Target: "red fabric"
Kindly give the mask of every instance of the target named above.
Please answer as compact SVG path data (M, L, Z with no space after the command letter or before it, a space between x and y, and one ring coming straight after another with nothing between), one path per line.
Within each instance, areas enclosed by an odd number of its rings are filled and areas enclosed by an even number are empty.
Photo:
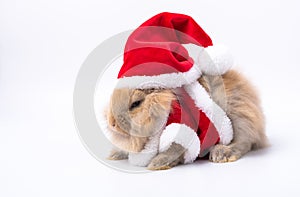
M155 76L170 73L186 72L191 69L194 63L187 50L181 45L190 43L205 47L212 46L212 42L210 38L196 22L189 16L181 14L163 12L151 18L145 22L130 35L125 46L124 55L124 61L117 78L137 76ZM200 156L204 155L210 147L219 141L219 137L215 127L210 121L205 114L196 107L194 102L183 88L178 88L176 94L178 97L178 102L173 103L173 109L169 117L167 125L174 123L181 123L186 125L193 129L197 134L200 140L201 146Z
M191 68L194 62L189 56L187 50L181 45L183 44L192 43L204 47L211 46L212 42L210 38L196 22L189 16L181 14L163 12L151 18L145 22L130 35L127 41L124 52L124 62L120 71L119 70L118 78L134 76L145 76L143 75L152 76L168 73L181 72L186 72Z
M211 147L219 142L219 136L217 131L215 127L204 113L195 106L194 102L190 96L186 92L183 88L177 88L175 91L177 98L177 100L172 103L172 110L167 121L167 125L174 123L178 123L187 125L195 131L200 140L201 148L199 156L201 157L205 156L208 152L210 147Z

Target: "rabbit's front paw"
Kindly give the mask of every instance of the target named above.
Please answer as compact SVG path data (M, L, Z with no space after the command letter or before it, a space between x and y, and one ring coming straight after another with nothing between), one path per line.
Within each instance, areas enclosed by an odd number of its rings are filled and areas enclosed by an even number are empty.
M232 162L238 160L240 157L240 155L234 152L236 151L232 150L233 149L225 145L217 144L219 145L215 145L210 152L209 159L209 160L213 162L218 163Z
M185 150L183 146L174 142L173 142L170 147L166 151L162 152L152 159L152 160L148 166L148 169L153 170L164 170L169 169L179 164L184 162L184 154Z
M109 157L106 159L113 160L121 160L128 159L128 153L124 152L125 151L112 150L110 153Z
M169 169L173 166L169 165L173 162L171 160L170 162L170 157L168 155L162 154L157 155L155 158L154 157L148 166L148 169L151 170L164 170Z

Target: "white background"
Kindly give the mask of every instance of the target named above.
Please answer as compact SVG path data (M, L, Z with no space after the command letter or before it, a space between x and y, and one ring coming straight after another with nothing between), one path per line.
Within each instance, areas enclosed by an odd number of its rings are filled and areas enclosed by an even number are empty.
M0 190L0 196L155 196L282 196L286 195L299 196L300 172L299 126L300 96L299 89L300 79L298 75L300 71L299 51L300 51L299 5L296 1L286 0L218 1L214 0L204 1L149 1L141 0L137 1L61 0L44 1L34 0L0 0ZM102 165L87 152L80 141L75 128L72 115L72 94L77 72L87 55L100 43L111 36L123 31L135 28L147 19L162 11L178 12L190 15L203 27L216 43L221 42L230 47L239 65L239 69L251 79L260 91L267 120L267 130L272 146L267 149L250 153L237 162L224 164L213 164L206 161L199 161L191 165L181 166L171 170L145 174L128 174L116 171Z

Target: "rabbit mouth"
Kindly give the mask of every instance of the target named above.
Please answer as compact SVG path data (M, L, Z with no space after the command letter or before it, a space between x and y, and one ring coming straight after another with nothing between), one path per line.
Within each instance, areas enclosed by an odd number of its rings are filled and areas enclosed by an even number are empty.
M115 133L118 134L122 135L127 137L130 136L126 131L122 129L118 126L117 125L114 127L110 126L110 130Z

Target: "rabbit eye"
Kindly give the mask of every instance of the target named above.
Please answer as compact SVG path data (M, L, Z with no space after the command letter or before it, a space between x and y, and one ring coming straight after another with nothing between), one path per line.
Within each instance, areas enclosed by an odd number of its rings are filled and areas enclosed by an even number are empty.
M141 105L139 104L141 104L143 100L140 100L133 102L130 107L129 110L132 110L137 107Z

